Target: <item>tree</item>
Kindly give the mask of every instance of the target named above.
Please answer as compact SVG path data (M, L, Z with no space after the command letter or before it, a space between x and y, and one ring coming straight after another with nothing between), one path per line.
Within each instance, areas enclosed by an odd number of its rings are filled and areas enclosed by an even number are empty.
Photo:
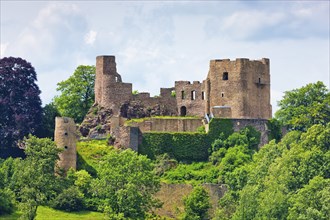
M60 96L55 97L54 102L59 111L62 116L67 116L73 118L75 122L80 123L94 102L94 93L95 71L95 66L89 66L79 65L76 69L72 75L68 79L57 84L58 85L57 90L61 92Z
M209 199L209 196L206 190L201 186L196 186L193 190L188 196L184 198L184 207L185 209L184 220L201 220L208 219L208 209L211 207Z
M291 208L289 208L289 212L288 219L292 220L297 219L315 219L325 220L330 218L330 179L325 179L319 176L317 176L310 180L309 185L306 185L290 198L290 203L293 204Z
M56 146L54 142L47 138L40 139L30 135L29 138L24 141L26 155L27 155L26 159L21 162L17 168L16 168L12 178L13 187L18 201L20 201L20 207L22 211L22 218L31 220L35 219L37 207L49 201L56 195L57 189L59 187L58 180L54 172L57 160L59 159L58 154L60 150Z
M145 156L139 155L131 150L126 150L121 152L113 151L102 159L98 172L98 179L93 180L91 188L94 196L100 198L102 206L98 207L103 211L108 213L111 219L144 219L147 212L151 210L151 208L159 206L159 202L153 198L153 194L159 190L160 184L158 177L154 173L154 167L151 160Z
M324 125L330 121L330 93L326 87L321 81L315 83L311 83L301 88L290 91L285 92L283 99L279 103L280 109L275 113L276 118L291 129L294 130L306 131L310 127L315 124L320 124Z
M36 73L33 66L22 58L7 57L0 59L0 138L0 148L12 147L16 145L17 141L23 139L22 138L30 133L33 135L40 124L41 119L42 107L41 109L40 91L36 83L37 80Z
M54 138L55 124L55 117L61 116L58 110L53 102L52 102L44 106L42 110L42 124L36 133L36 135L40 138L49 138L53 139Z

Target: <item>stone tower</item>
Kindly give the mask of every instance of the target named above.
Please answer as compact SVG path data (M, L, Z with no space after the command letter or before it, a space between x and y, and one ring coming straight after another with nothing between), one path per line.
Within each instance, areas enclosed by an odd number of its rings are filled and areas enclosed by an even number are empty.
M216 117L237 118L244 118L269 119L272 115L272 108L270 104L270 82L269 59L264 58L260 60L251 60L241 58L234 61L228 59L220 60L211 60L209 72L207 78L204 82L205 86L206 99L205 108L206 113L213 113Z
M76 131L76 126L73 119L72 118L64 117L56 117L55 122L55 133L54 137L57 147L63 149L62 153L60 153L59 158L60 156L60 160L58 163L59 167L66 171L70 168L76 169L77 157L76 144L77 140Z
M122 102L131 100L132 96L132 83L123 83L120 74L117 73L115 58L115 56L96 56L96 67L95 90L95 103L102 107L109 109L112 109L114 114L117 115L119 114L119 108Z

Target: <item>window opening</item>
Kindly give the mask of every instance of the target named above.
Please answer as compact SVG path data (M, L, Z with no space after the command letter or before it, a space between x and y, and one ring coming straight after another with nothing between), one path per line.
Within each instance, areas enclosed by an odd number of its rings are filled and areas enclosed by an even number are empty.
M261 78L259 78L258 81L259 84L261 84Z
M202 100L206 99L205 98L205 94L203 90L202 92Z
M221 96L222 97L224 97L224 93L222 91Z
M182 99L185 99L185 92L183 91L181 91L181 95Z
M191 100L195 100L196 98L196 91L194 90L192 91L191 92Z
M187 110L185 106L182 106L180 109L180 116L186 116Z
M228 72L223 72L223 80L228 80Z

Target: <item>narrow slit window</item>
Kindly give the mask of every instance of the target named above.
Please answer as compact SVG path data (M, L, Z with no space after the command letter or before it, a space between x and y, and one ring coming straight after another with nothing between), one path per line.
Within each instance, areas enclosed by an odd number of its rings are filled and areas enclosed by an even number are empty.
M194 90L192 91L191 92L191 100L195 100L196 98L196 91Z
M223 72L223 80L228 80L228 72Z
M224 97L224 93L222 91L221 96L222 97Z
M184 99L185 99L185 92L183 91L181 91L181 98Z
M205 94L203 90L202 93L202 100L205 100Z
M259 84L261 84L261 78L259 78L258 81Z

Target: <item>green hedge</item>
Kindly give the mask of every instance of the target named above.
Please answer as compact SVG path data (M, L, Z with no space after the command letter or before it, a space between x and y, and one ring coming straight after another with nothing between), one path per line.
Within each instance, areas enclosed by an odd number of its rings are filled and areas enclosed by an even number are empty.
M139 148L139 153L146 155L151 159L155 159L157 155L168 153L172 157L180 161L188 162L197 161L207 161L209 154L209 148L211 147L211 143L220 136L222 132L226 138L233 133L233 127L232 123L230 119L217 119L213 118L209 125L209 131L207 134L203 133L191 132L177 132L173 133L159 132L153 132L143 133L142 145Z

